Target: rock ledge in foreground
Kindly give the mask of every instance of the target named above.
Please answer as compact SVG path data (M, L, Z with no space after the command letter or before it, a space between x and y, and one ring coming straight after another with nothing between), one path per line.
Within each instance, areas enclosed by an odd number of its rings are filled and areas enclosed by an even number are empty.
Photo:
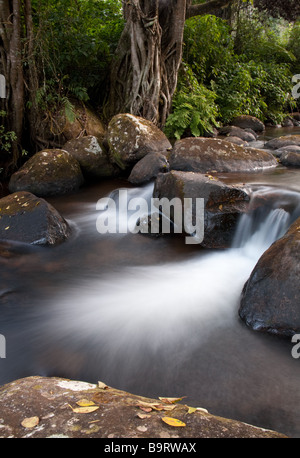
M260 428L236 421L211 415L204 408L188 414L189 406L179 403L173 404L157 399L150 399L132 394L109 387L104 384L95 384L58 378L51 378L35 376L17 380L0 387L0 438L53 438L57 437L72 438L224 438L282 438L286 436L276 432ZM172 417L180 420L185 423L184 427L173 427L163 422L162 417ZM84 404L91 404L91 413L80 413L73 409L79 408L78 401L85 399ZM145 402L153 405L162 410L152 409L148 414L139 407ZM26 427L26 423L34 426Z

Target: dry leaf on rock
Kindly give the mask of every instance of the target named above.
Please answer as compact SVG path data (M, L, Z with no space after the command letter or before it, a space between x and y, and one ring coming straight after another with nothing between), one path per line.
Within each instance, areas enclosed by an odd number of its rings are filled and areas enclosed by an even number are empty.
M87 399L82 399L78 401L77 400L76 404L82 407L86 407L95 405L96 404L92 401Z
M185 423L178 419L171 417L162 417L162 421L163 421L167 424L174 427L185 427L186 425Z
M69 405L73 411L74 413L78 413L83 414L94 412L95 410L99 409L99 406L89 406L83 407L85 406L74 408L70 405Z
M22 426L26 428L33 428L38 425L39 421L39 418L36 416L32 416L34 417L29 417L24 419L21 423Z
M182 397L178 398L172 397L159 397L160 400L167 403L171 404L176 403L182 400L184 398Z

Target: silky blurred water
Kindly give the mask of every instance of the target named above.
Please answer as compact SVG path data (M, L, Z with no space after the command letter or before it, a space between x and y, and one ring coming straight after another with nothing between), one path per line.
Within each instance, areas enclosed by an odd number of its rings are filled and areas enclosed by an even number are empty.
M92 186L72 195L50 200L74 228L73 237L61 246L49 249L16 245L18 255L2 261L0 282L1 306L0 331L6 338L7 354L5 359L0 359L0 384L22 377L33 375L58 376L93 382L100 380L114 387L147 396L185 396L186 404L204 407L214 414L237 419L294 436L300 437L300 372L299 361L291 357L291 343L272 336L257 333L247 328L238 317L239 299L243 286L260 256L273 242L283 234L300 213L300 171L280 169L258 174L233 176L227 175L226 180L245 184L254 199L263 199L266 203L263 210L241 218L232 248L220 251L202 249L197 246L186 246L182 237L173 235L158 237L130 233L101 235L95 230L98 213L96 206L100 197L116 195L118 189L127 189L130 198L143 195L148 200L151 196L152 185L134 189L121 179Z

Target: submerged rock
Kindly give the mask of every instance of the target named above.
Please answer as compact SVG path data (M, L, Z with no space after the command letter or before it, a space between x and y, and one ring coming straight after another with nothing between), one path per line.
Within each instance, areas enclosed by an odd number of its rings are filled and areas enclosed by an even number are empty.
M188 198L193 199L192 216L193 226L197 223L196 215L197 209L195 203L195 199L200 198L204 199L204 237L200 245L207 248L225 248L230 246L240 214L247 210L249 201L249 197L247 193L240 188L227 185L211 176L205 176L204 174L189 172L172 171L168 173L158 175L154 186L153 197L159 199L166 198L169 202L174 198L179 198L184 206L184 199ZM180 227L185 229L184 233L190 233L183 220ZM175 222L174 215L170 214L171 220Z
M10 192L23 191L28 191L38 196L44 197L65 194L77 190L84 182L84 180L80 166L77 160L70 154L66 151L59 149L49 149L38 152L33 156L16 172L12 175L9 184L9 188Z
M171 148L171 144L163 132L151 122L140 117L125 113L114 116L111 120L108 126L107 140L109 147L111 162L115 164L124 170L131 168L141 159L149 153L154 153L156 152L165 153Z
M37 245L56 245L66 240L69 236L71 232L69 225L57 211L56 209L43 199L39 198L28 192L17 192L0 199L0 239L20 242Z
M283 237L277 241L262 255L251 274L243 289L239 314L242 320L252 329L282 336L289 337L300 332L300 315L299 311L300 303L300 218L298 218Z
M44 377L34 376L13 381L1 387L0 392L0 401L1 421L0 438L107 438L105 445L109 447L122 447L122 442L118 442L117 438L157 438L161 440L165 439L210 438L282 438L286 436L277 432L257 427L238 421L212 415L204 408L196 408L193 413L189 413L189 406L179 402L172 404L167 400L153 399L133 394L107 386L103 383L94 384L85 382L54 377ZM163 420L171 417L182 421L182 427L175 427L168 424ZM127 444L124 454L131 450ZM148 408L147 415L142 409ZM135 454L132 448L131 455Z
M169 164L167 159L165 155L161 153L150 153L140 160L133 168L128 179L132 184L142 184L147 182L157 177L158 173L164 173L169 171Z
M279 164L270 152L252 148L247 148L216 138L209 139L201 137L192 137L179 140L176 142L169 158L170 168L174 170L189 171L204 173L212 171L223 172L248 171L254 171L261 170L265 168L275 167Z
M108 156L103 145L94 135L90 135L83 137L69 140L63 147L64 150L68 152L78 161L84 174L99 177L112 177L116 172L115 168L110 162Z

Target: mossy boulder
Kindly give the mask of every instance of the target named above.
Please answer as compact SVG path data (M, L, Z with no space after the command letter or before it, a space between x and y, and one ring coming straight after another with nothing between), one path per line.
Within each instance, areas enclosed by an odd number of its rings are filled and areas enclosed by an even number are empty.
M148 154L158 152L165 153L171 148L171 144L163 132L151 122L140 117L125 113L114 116L111 120L108 126L107 139L111 161L123 170L129 170L141 159Z
M17 171L11 177L9 183L9 188L10 192L23 191L28 191L38 196L44 197L64 194L72 192L78 189L84 182L84 180L80 166L77 160L70 154L66 151L59 149L47 149L39 152L34 155Z
M188 171L203 173L214 171L219 172L243 172L262 170L265 168L275 167L279 164L270 152L253 148L246 148L219 138L190 137L179 140L175 143L169 159L171 169L175 170Z
M68 141L63 147L63 149L71 154L79 163L84 175L102 178L103 177L111 177L115 175L117 169L110 162L106 151L102 142L93 135L90 135L79 138L75 138Z
M285 337L291 337L296 333L300 333L300 217L292 225L285 235L274 243L271 246L261 257L252 272L243 289L239 314L241 318L248 326L254 330L279 335Z
M69 225L56 209L43 199L37 197L31 193L27 192L16 192L0 199L0 240L4 240L20 242L37 245L56 245L66 240L69 236L71 232Z
M242 188L227 185L211 176L206 176L203 174L190 172L170 171L169 173L159 174L155 182L153 197L160 199L166 198L170 202L175 198L180 198L183 208L185 204L185 199L192 199L192 220L194 227L197 222L197 207L195 204L197 198L204 199L204 237L200 244L204 248L226 248L230 246L232 242L238 220L241 214L248 210L249 196ZM184 219L185 215L183 211L183 221L181 221L181 227L184 233L188 233ZM174 223L176 218L171 214L167 215Z
M263 122L256 117L249 115L242 115L235 117L232 121L231 125L245 129L247 128L251 129L255 132L260 133L264 131L265 130L265 126Z

